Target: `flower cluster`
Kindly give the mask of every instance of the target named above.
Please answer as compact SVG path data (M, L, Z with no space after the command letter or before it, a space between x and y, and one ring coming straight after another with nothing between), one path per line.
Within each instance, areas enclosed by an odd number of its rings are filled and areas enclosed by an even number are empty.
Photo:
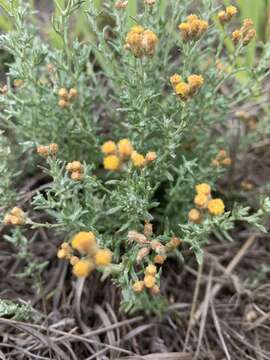
M133 53L135 57L139 57L140 58L144 56L153 56L158 42L158 38L156 34L152 31L147 29L145 29L141 26L138 25L131 28L126 37L126 41L125 48L129 50Z
M71 242L71 246L65 242L61 244L60 248L57 253L58 258L63 259L67 259L73 267L73 272L76 277L86 277L96 268L110 265L112 260L112 252L108 249L100 249L97 244L95 236L93 232L83 232L85 231L77 233L72 239ZM80 258L74 255L74 251L77 251L82 257Z
M181 240L176 237L172 237L168 243L164 245L157 239L153 238L153 233L152 224L148 222L145 222L143 234L133 230L129 231L128 236L128 240L131 242L136 242L140 247L139 251L138 251L136 259L137 263L141 263L143 259L151 253L152 250L153 254L153 260L155 264L163 265L163 264L167 257L167 254L174 251L176 249L181 245Z
M190 210L188 215L189 221L198 224L202 223L204 213L207 211L212 215L218 216L223 214L225 210L225 206L221 198L212 199L211 194L211 188L209 184L205 183L201 183L196 186L196 195L194 199L194 203L197 207Z
M82 181L84 177L83 172L84 174L84 168L80 161L75 161L71 162L66 165L66 170L72 175L70 175L72 180L77 181Z
M212 165L216 167L223 166L230 166L231 164L231 159L226 150L220 150L216 156L212 161Z
M41 156L46 158L47 157L50 155L55 156L58 152L59 148L58 144L54 143L51 143L51 144L47 146L41 145L37 146L37 153Z
M133 146L129 139L121 139L117 144L113 141L108 141L103 144L101 148L102 151L105 156L103 162L104 168L107 170L114 171L118 170L122 167L125 162L131 160L132 164L137 168L141 168L155 161L157 157L156 153L152 151L148 152L145 156L135 151Z
M203 77L200 75L193 74L188 77L187 82L183 81L180 75L176 74L175 74L171 76L170 81L173 87L175 92L180 98L180 99L184 101L188 99L193 97L203 85L204 81Z
M218 14L218 18L221 24L224 24L230 22L232 18L236 15L238 10L237 9L235 6L229 6L224 10L220 11Z
M194 40L198 40L205 32L208 28L209 25L207 21L199 19L197 15L192 14L187 17L186 22L182 22L178 27L181 33L184 40L185 41Z
M155 295L160 293L160 289L156 282L157 267L153 264L149 264L145 269L144 274L144 279L139 281L134 282L132 288L135 293L141 293L145 288L149 289L151 293Z
M4 218L4 224L11 225L24 225L25 223L25 215L24 211L20 208L18 207L14 207Z
M243 26L239 29L234 31L232 34L232 39L235 45L240 44L244 45L245 46L249 44L252 39L256 36L256 31L254 27L253 22L251 19L245 19L243 22Z
M69 91L65 88L60 88L58 92L59 99L58 103L59 107L64 108L70 107L69 106L71 101L75 98L77 97L78 93L76 88L71 88Z

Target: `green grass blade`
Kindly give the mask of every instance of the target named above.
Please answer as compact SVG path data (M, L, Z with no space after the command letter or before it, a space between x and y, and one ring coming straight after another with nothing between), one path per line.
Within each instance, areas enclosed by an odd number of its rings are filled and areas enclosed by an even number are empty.
M137 16L137 0L132 0L128 2L128 10L127 8L128 14L128 27L132 27L130 26L134 25L134 20L131 18L136 18Z

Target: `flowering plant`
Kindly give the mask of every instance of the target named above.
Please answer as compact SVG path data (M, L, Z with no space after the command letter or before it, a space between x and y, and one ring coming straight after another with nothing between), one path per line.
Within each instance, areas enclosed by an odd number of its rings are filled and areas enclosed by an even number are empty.
M103 10L106 16L107 26L100 26L100 14L90 0L86 16L95 40L90 42L72 38L72 15L81 9L83 1L69 0L64 9L54 0L59 14L53 18L52 27L61 40L62 46L56 49L43 39L31 20L31 12L23 2L10 0L7 10L14 21L15 31L0 36L0 46L12 54L15 60L10 64L6 85L1 89L0 102L3 111L1 116L5 132L1 135L4 143L14 138L16 144L10 161L10 151L6 151L1 174L6 179L1 184L1 207L3 211L3 223L17 229L23 234L43 227L55 235L55 257L70 262L75 277L86 278L96 269L105 278L109 277L122 291L122 308L126 311L140 310L160 312L166 303L162 296L162 269L174 257L184 262L183 251L188 249L202 263L204 246L213 236L229 239L236 220L245 221L265 232L263 222L270 209L270 200L263 197L257 209L250 209L244 204L233 206L234 169L237 158L230 140L234 135L234 129L229 121L238 105L261 94L263 79L268 75L269 48L262 46L260 59L255 67L249 68L241 65L241 57L249 43L254 40L255 32L251 20L247 19L239 30L235 30L237 10L233 5L219 12L212 0L204 0L199 16L192 13L188 1L178 0L167 6L164 12L159 1L145 1L141 12L134 18L128 16L128 1L105 2ZM11 161L16 162L22 173L18 175L18 185L24 177L33 178L41 165L45 185L24 201L25 194L14 195L9 167ZM228 188L220 190L219 181L228 177L229 172ZM248 136L238 146L238 151L248 146ZM231 40L234 45L231 53L226 47L226 41ZM245 86L239 76L247 73Z

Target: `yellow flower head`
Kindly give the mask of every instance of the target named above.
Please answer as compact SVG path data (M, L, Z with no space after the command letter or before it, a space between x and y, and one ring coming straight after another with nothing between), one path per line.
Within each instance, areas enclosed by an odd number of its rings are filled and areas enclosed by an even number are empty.
M57 153L59 149L59 148L58 144L54 143L51 143L49 146L49 150L51 155L55 156Z
M121 158L129 158L131 155L133 151L133 147L129 139L123 139L119 141L117 145L118 146L118 150Z
M40 156L45 157L47 157L49 154L49 147L47 146L40 145L38 146L37 147L37 152Z
M152 151L151 151L147 153L145 157L145 160L147 164L154 162L157 158L157 156L156 152Z
M95 253L96 251L97 244L96 243L96 238L93 232L87 232L84 231L77 233L73 238L71 242L72 248L77 250L81 253L84 254L88 254Z
M83 174L77 171L73 172L71 174L71 179L75 181L82 181L84 177Z
M135 167L139 167L140 168L144 166L145 164L145 157L137 152L135 151L133 151L131 157L132 162Z
M75 276L79 278L86 277L94 270L94 266L93 262L89 259L84 259L76 262L73 267L73 272Z
M151 289L151 294L156 295L160 293L160 289L159 286L155 284Z
M191 32L191 25L189 23L185 22L184 22L180 24L179 25L178 27L181 33L183 38L185 41L189 40Z
M73 267L77 262L78 264L78 262L80 259L76 256L71 256L70 259L70 263Z
M242 30L249 30L254 27L254 23L253 22L250 18L246 18L246 20L245 18L243 22L243 26Z
M115 8L118 10L125 9L127 7L128 3L128 1L126 0L117 0L115 4Z
M103 144L101 150L102 148L102 152L106 155L115 154L117 150L117 146L116 146L115 142L111 141L108 141Z
M70 258L72 253L72 249L70 245L67 243L65 242L61 244L60 248L57 253L57 257L60 259L68 259Z
M175 74L170 77L170 81L173 87L174 87L182 81L182 79L180 75L176 74Z
M242 35L241 31L239 30L235 30L232 34L232 42L233 40L234 44L238 44L240 42Z
M61 98L66 99L68 98L68 92L66 88L60 88L58 92L58 96Z
M4 224L11 225L24 225L25 223L25 214L23 210L18 207L14 207L10 212L10 213L5 216L4 219Z
M196 91L197 90L203 85L204 81L203 77L200 75L193 74L188 77L188 83L192 91Z
M214 199L210 200L207 207L208 207L208 211L211 212L209 213L216 216L221 215L223 214L225 210L225 206L223 200L218 198L216 199Z
M150 289L154 287L153 286L155 285L155 277L151 275L146 275L144 278L144 283L145 287Z
M201 183L201 184L196 185L196 190L197 194L203 194L209 196L211 192L211 188L209 184L205 183Z
M11 212L10 210L11 215L18 217L24 217L25 215L24 211L20 208L19 207L15 207L13 208L12 208Z
M145 272L146 273L144 274L149 275L155 276L157 272L157 269L155 265L151 264L150 264L146 267Z
M236 15L238 11L236 7L234 6L230 6L226 7L226 12L230 18Z
M189 221L197 224L201 223L201 214L199 210L195 209L191 209L188 214L188 217Z
M223 24L227 22L228 20L228 13L227 15L226 11L222 10L223 11L218 12L218 17L219 21Z
M165 263L166 257L161 255L156 255L154 258L154 263L156 264L163 265L164 261Z
M248 31L245 35L243 39L243 44L245 45L249 44L249 43L252 39L256 37L256 31L254 28L249 30Z
M181 23L178 27L185 41L190 40L195 40L199 39L202 35L208 28L208 22L203 20L200 20L197 15L192 14L187 17L187 22L185 22Z
M158 38L155 33L150 30L145 30L143 34L142 41L142 46L145 52L145 54L150 56L154 54L156 46L158 42Z
M114 171L119 169L120 167L120 160L118 156L114 155L109 155L104 158L103 164L105 169L107 170Z
M106 266L110 264L112 260L112 252L108 249L98 249L95 255L95 262L96 266Z
M66 167L66 170L70 172L82 172L83 170L83 166L80 161L74 161L69 163L68 163Z
M190 87L187 83L183 82L181 82L175 86L175 91L176 93L182 100L186 100L188 97L190 93Z
M182 243L181 239L175 236L171 238L169 244L173 249L175 249L179 247Z
M134 33L141 34L144 32L144 28L143 27L139 25L136 25L132 27L130 31L130 32Z
M77 97L78 93L78 92L76 88L72 88L69 90L68 97L69 99L73 99Z
M144 289L144 282L142 281L136 281L133 285L133 287L132 288L135 293L141 293Z
M193 14L189 14L191 15L187 16L187 22L190 23L191 23L199 19L197 15Z
M226 166L230 166L231 164L231 158L230 157L226 157L226 158L222 160L222 165Z
M200 193L196 195L194 199L194 203L197 207L201 209L205 209L207 207L208 201L208 196L204 195L206 194Z
M227 151L222 149L222 150L219 151L217 155L217 159L220 160L221 160L227 157L228 155Z

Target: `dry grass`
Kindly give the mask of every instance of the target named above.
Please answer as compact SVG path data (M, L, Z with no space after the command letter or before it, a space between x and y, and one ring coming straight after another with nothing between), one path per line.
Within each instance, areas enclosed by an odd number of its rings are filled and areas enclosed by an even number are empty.
M0 359L143 359L147 360L230 359L270 359L270 317L269 298L270 294L269 273L262 279L258 271L260 264L269 264L270 258L268 239L257 234L250 234L244 228L238 233L235 243L221 243L213 241L211 246L206 249L204 264L196 271L197 266L193 258L186 254L187 261L185 265L168 262L164 270L165 277L162 292L169 298L171 303L163 319L141 316L127 317L118 311L119 300L118 291L108 282L101 286L97 277L71 283L67 266L55 259L55 245L48 235L44 234L43 243L38 243L35 252L42 253L51 262L45 272L46 285L41 295L35 294L27 282L16 278L21 265L9 256L1 256L0 274L1 278L0 296L21 301L30 301L35 310L35 321L22 322L6 318L0 318ZM9 254L11 249L1 242L1 253ZM252 279L256 281L256 286L252 287Z

